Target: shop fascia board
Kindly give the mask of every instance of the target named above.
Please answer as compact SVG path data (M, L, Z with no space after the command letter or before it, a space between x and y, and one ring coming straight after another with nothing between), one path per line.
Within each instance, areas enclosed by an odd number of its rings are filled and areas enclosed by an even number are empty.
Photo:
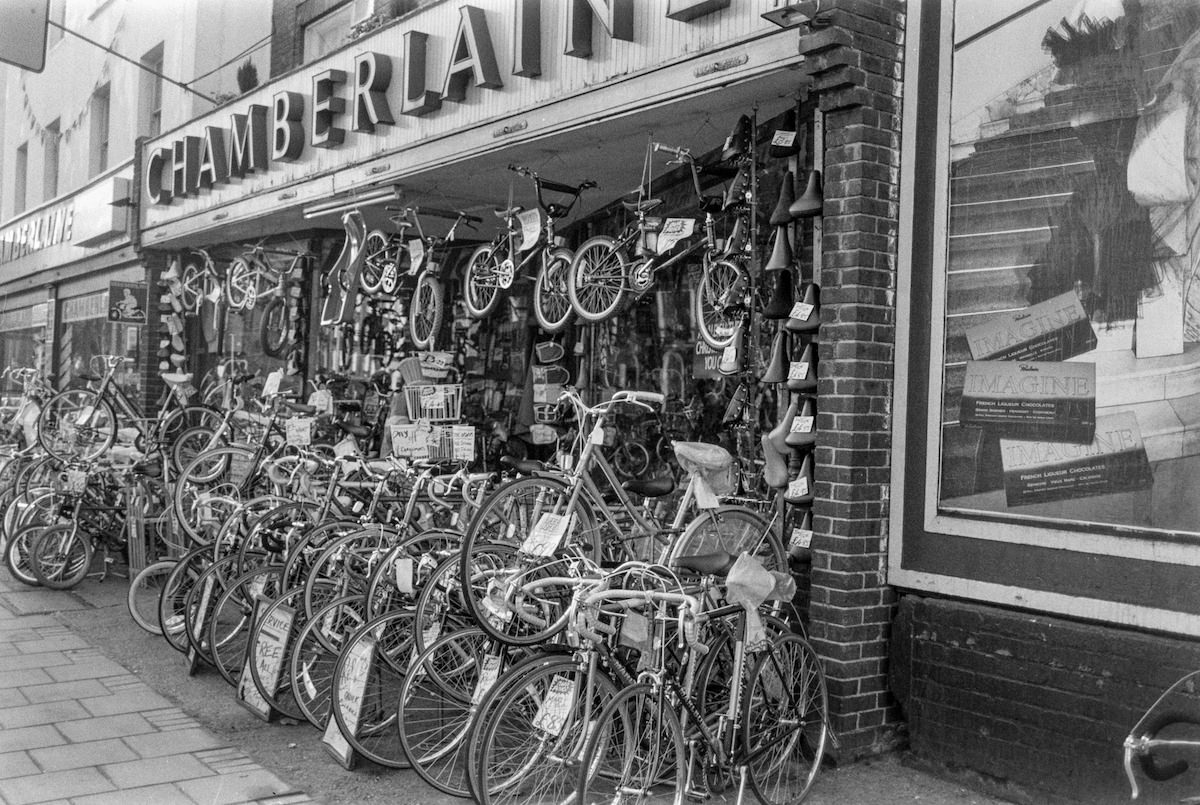
M5 267L0 267L0 293L6 295L76 281L87 276L138 262L140 258L131 244L125 243L116 248L109 249L69 263L51 266L41 265L29 273L27 270L14 277Z
M704 93L737 84L745 84L784 71L796 84L789 89L793 94L805 79L796 70L805 59L798 54L795 36L776 32L640 73L623 76L571 96L422 141L368 159L350 160L317 177L272 187L144 229L143 242L151 249L204 242L203 235L217 236L217 228L292 212L297 220L287 225L290 230L303 228L299 213L302 206L344 195L349 202L352 194L463 164L488 154L628 117L633 114L692 98L702 105ZM760 98L747 97L747 108Z

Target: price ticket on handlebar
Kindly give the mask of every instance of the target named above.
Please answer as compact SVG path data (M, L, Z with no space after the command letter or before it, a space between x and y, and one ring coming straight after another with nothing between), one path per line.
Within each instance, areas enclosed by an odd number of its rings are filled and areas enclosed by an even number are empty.
M310 445L312 441L312 435L313 417L294 417L286 421L286 443L290 446L301 447Z
M522 241L519 250L523 252L532 249L540 239L541 231L541 221L540 210L535 208L521 212L516 216L521 227Z
M569 514L560 514L544 513L539 519L522 544L520 550L525 553L531 555L548 557L553 555L559 548L567 532L571 518Z
M410 271L415 273L420 269L425 257L425 243L419 238L409 239L408 246L408 250L410 258Z
M559 736L565 726L574 702L575 692L575 683L568 677L558 674L552 680L545 698L542 702L532 722L534 727L555 736Z
M87 489L88 475L87 470L75 468L70 468L66 470L65 477L66 492L72 494L81 494Z
M692 236L695 230L695 220L690 218L667 218L658 234L656 251L660 256L671 250L679 242Z
M500 656L496 654L486 654L483 659L480 667L479 678L472 695L472 705L478 706L483 698L495 683L499 675L501 662Z

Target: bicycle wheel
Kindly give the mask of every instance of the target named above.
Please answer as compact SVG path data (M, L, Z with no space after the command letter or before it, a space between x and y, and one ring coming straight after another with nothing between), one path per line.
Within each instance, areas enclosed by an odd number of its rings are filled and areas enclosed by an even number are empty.
M665 564L672 565L678 557L708 554L718 551L725 551L736 557L743 551L749 551L769 570L788 571L786 552L776 528L754 510L738 506L723 506L713 510L704 511L691 521L667 549Z
M419 276L411 298L408 318L410 335L416 349L421 350L432 350L442 326L444 313L444 289L440 280L425 270Z
M576 252L570 266L566 286L571 306L577 316L588 323L599 323L612 317L619 309L626 292L626 258L612 237L601 235L586 240Z
M179 560L166 579L163 590L159 598L158 613L158 621L160 633L172 648L180 652L187 652L189 647L186 631L186 610L188 598L195 583L204 571L212 563L211 550L201 547L192 550Z
M246 659L254 613L259 595L272 599L279 593L280 566L257 568L245 573L234 580L220 596L208 621L208 632L207 641L216 667L223 678L235 688Z
M181 270L180 281L180 299L184 314L194 314L199 311L199 305L202 294L201 285L201 279L204 274L204 268L193 261L185 262Z
M742 739L751 787L763 805L789 805L800 801L807 795L820 769L828 733L827 689L819 658L809 643L797 635L789 634L775 639L751 669L742 703Z
M251 679L261 695L275 711L288 718L303 722L305 717L295 699L286 673L291 647L305 624L303 613L295 609L301 592L298 588L289 590L281 595L260 613L261 617L254 625L250 636L248 648ZM263 638L266 630L272 631L270 638Z
M737 290L745 284L745 271L736 263L724 259L705 264L694 298L694 320L702 338L710 347L721 350L732 344L744 311Z
M127 608L132 619L142 629L150 633L159 635L163 633L158 617L160 601L165 590L167 581L178 562L177 560L161 560L145 567L131 580L127 595Z
M496 645L487 640L481 629L471 628L442 636L411 662L400 692L399 731L400 745L411 767L428 783L439 790L455 796L469 797L466 779L468 746L466 739L477 705L496 680L503 664L502 652L488 653Z
M10 537L5 547L4 557L6 566L14 579L29 586L41 586L32 568L31 553L32 540L47 526L37 525L31 525L18 530Z
M534 282L533 307L535 317L542 330L548 333L556 333L562 331L570 321L572 313L571 300L567 289L573 255L569 250L559 249L550 254L537 274Z
M296 702L304 717L321 730L325 727L330 715L333 674L343 646L351 635L361 627L364 621L360 611L361 598L348 597L333 600L318 612L315 617L305 623L293 644L289 660L289 679Z
M266 356L279 359L283 356L291 342L289 335L290 322L289 317L289 307L287 299L282 297L270 298L262 311L259 334L262 351Z
M214 407L206 405L189 405L171 410L165 417L161 418L155 428L155 436L161 446L169 452L179 437L189 429L200 427L217 428L222 421L222 413ZM176 471L183 468L179 466Z
M105 453L115 441L117 432L117 416L110 403L90 389L71 389L57 394L44 405L37 421L39 441L48 454L60 461L90 461Z
M646 447L640 443L632 441L627 441L618 445L611 455L611 462L619 477L627 480L644 477L650 467L650 454Z
M215 429L207 425L202 425L188 428L178 435L171 445L168 451L169 458L176 474L180 474L195 458L203 453L216 447L227 446L228 442L226 437L218 435Z
M231 310L240 311L253 307L258 295L258 271L245 256L238 256L231 261L227 269L225 277L225 290L227 302Z
M233 580L231 575L237 557L227 557L221 561L210 564L198 577L187 595L184 606L184 614L186 626L185 632L189 647L210 666L215 664L211 643L208 639L208 627L222 594L230 587Z
M682 728L674 708L648 684L638 684L623 689L608 702L589 728L589 736L578 766L576 802L617 802L641 805L681 805L685 800L688 764Z
M259 473L255 452L240 446L227 446L209 450L197 456L186 466L177 479L172 502L172 506L178 523L193 542L204 544L211 542L214 534L226 517L241 500L254 496L255 492L266 491L267 480L264 473Z
M397 727L398 712L402 709L401 691L409 661L413 656L413 614L409 611L397 611L384 614L367 622L346 640L333 672L330 698L334 704L331 711L339 729L349 744L369 760L389 768L407 768L409 764L402 748ZM345 694L351 686L360 684L362 688L356 715L347 709ZM371 654L371 662L365 670L361 668L361 661L368 650Z
M617 694L617 688L606 673L597 669L591 673L576 662L569 659L533 668L522 680L522 686L508 689L492 711L486 727L481 726L478 762L479 786L476 792L482 805L504 805L532 802L564 802L577 786L575 765L581 758L590 723Z
M471 254L464 273L463 292L464 302L468 313L474 318L483 318L491 314L498 304L500 296L500 284L497 277L501 270L496 261L498 256L493 245L487 244L479 247Z
M40 584L50 589L63 590L72 588L82 582L89 572L93 551L91 541L76 523L48 526L30 541L29 563L34 575Z
M360 281L363 292L374 294L381 292L382 279L389 262L389 244L390 240L387 234L379 230L373 230L367 234L362 246L364 254L360 276Z

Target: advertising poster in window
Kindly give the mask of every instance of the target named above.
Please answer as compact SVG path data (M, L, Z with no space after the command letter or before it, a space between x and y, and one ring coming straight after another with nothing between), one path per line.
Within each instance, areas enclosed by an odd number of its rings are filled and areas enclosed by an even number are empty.
M1045 4L957 2L955 23L943 341L933 346L942 356L939 510L1020 520L1200 533L1200 314L1200 4L1183 0L1053 0Z

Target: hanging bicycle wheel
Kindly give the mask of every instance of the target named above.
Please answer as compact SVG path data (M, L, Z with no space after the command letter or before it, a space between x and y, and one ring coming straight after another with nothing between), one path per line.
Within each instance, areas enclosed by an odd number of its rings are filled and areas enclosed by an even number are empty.
M444 313L444 288L441 281L427 271L419 276L411 298L408 319L411 339L417 349L426 351L433 350L437 336L442 326Z
M540 327L547 333L555 333L564 329L570 321L573 310L567 288L573 255L569 250L561 249L551 253L535 277L533 304L534 314Z
M227 269L225 279L225 291L228 304L231 309L238 311L252 308L257 300L259 292L259 279L262 273L244 256L240 256L233 259Z
M89 389L73 389L58 393L45 404L38 417L38 435L41 446L52 456L60 461L90 461L105 453L115 441L117 432L117 416L110 403Z
M463 288L464 302L468 312L473 318L483 318L491 314L498 304L501 290L499 279L500 267L496 261L497 256L491 244L478 247L472 254L465 269ZM504 261L511 264L511 260Z
M745 285L745 272L738 264L724 259L704 265L700 282L695 292L694 318L702 339L713 349L723 349L732 344L744 312L741 295Z
M598 323L610 318L619 310L626 291L626 264L625 257L613 238L602 235L587 239L576 252L570 266L566 287L572 308L578 317L589 323Z
M261 347L265 355L274 358L281 358L291 342L289 335L289 306L286 299L281 297L277 297L269 300L262 311L259 334Z
M370 294L375 294L381 291L383 278L392 260L390 254L389 244L390 240L389 236L380 230L373 230L367 234L362 247L365 256L363 262L360 277L361 286L364 291Z

